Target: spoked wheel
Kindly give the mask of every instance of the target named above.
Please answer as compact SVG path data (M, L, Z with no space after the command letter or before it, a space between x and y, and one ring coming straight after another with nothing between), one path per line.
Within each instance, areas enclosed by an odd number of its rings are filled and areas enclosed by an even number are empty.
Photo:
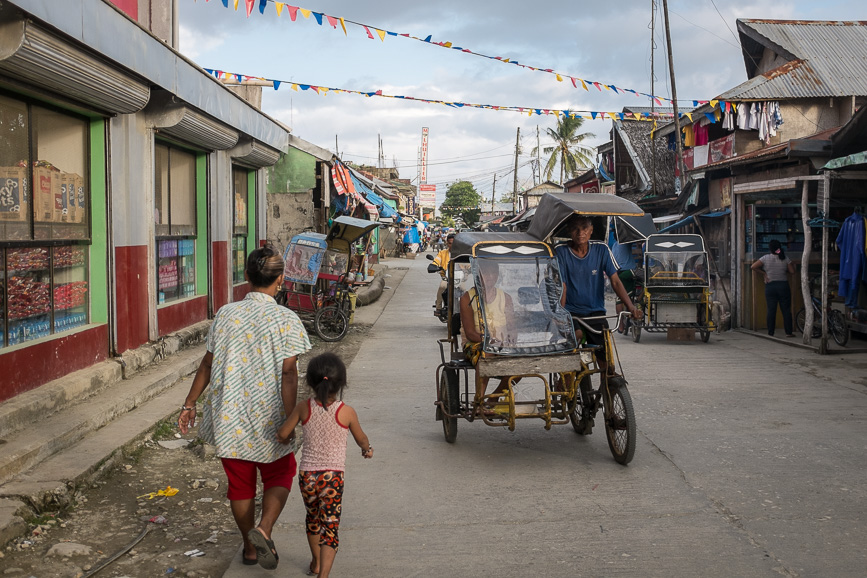
M570 421L576 433L580 435L591 435L594 423L593 418L589 416L585 419L582 417L584 408L584 404L592 405L591 395L582 394L581 399L581 403L576 403L570 415ZM592 390L591 375L586 375L581 379L580 388L580 392L588 392Z
M439 393L439 398L445 409L445 413L441 412L443 430L445 439L448 443L454 443L457 435L457 417L449 417L444 413L454 415L458 414L459 409L459 383L457 371L452 369L444 368L440 374Z
M611 397L611 407L606 409L605 428L609 447L615 460L622 465L626 465L633 459L636 445L637 428L632 400L625 383L621 378L609 379L609 390Z
M799 332L803 333L805 332L806 318L806 309L802 308L795 316L795 325ZM821 336L821 318L817 319L815 318L811 335L812 338L817 338Z
M847 344L849 337L849 329L844 314L840 311L836 309L831 309L829 315L828 326L834 340L838 345L843 346Z
M338 341L344 337L348 330L348 321L346 316L340 308L336 305L330 305L318 311L315 317L314 324L314 328L319 337L325 341L330 342Z

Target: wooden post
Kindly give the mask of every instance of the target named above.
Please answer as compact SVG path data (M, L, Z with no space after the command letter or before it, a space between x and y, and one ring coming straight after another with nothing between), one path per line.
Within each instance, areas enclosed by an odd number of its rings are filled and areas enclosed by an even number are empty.
M812 342L812 329L814 321L814 313L811 300L811 289L809 281L809 263L811 255L812 245L812 233L809 223L808 192L809 181L803 181L802 186L802 197L801 201L802 223L804 239L804 248L801 260L801 272L800 276L802 295L806 314L804 332L802 339L803 343L810 345Z
M828 353L828 315L824 314L827 310L828 290L828 227L822 226L822 233L821 283L821 303L822 319L821 330L822 332L819 353L823 355ZM822 188L822 211L824 218L828 218L830 190L830 176L826 171L820 184Z
M664 21L670 76L671 81L672 97L671 101L673 108L676 142L677 163L681 174L681 191L685 190L687 176L683 156L683 152L682 139L678 108L674 66L673 61L669 21L668 6L667 0L663 0Z
M520 126L517 129L516 145L515 154L514 177L513 190L513 213L517 214L517 201L518 171L518 166L520 143Z

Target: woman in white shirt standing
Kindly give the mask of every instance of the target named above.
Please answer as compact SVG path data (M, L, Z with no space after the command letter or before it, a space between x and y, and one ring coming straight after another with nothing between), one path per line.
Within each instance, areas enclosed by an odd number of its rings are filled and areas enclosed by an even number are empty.
M773 336L775 331L777 305L781 309L786 337L794 337L791 310L791 292L787 275L795 273L794 265L784 252L779 241L771 240L769 244L770 253L763 256L752 264L751 269L763 272L765 284L765 294L767 306L767 326L768 334Z

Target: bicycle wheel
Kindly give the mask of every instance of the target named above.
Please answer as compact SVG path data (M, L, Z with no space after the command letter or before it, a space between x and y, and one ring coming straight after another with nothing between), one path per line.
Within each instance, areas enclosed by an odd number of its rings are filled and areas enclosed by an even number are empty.
M319 310L316 314L314 322L314 328L318 336L325 341L330 342L338 341L344 337L348 330L348 321L346 316L338 305L331 305Z
M799 332L804 333L805 326L806 322L806 310L807 309L803 308L798 311L795 317L795 325Z
M836 309L831 309L829 314L828 325L833 338L836 343L841 346L845 346L849 339L849 329L844 314L840 311Z
M439 398L443 405L445 412L441 412L442 424L445 440L449 443L454 443L457 435L457 417L448 417L445 413L456 415L459 410L459 382L457 372L452 369L444 368L440 374L439 393Z
M637 429L633 404L625 382L615 383L611 380L609 386L612 407L606 412L605 427L609 447L615 460L622 465L626 465L633 459L636 445Z

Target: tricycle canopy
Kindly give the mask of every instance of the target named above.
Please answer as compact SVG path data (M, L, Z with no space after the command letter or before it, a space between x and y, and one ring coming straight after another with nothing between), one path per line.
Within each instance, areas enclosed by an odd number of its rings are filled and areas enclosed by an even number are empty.
M333 220L332 226L327 235L326 240L330 251L345 253L351 253L353 243L360 238L379 226L379 223L371 221L345 216L340 216Z
M703 288L709 286L708 273L708 260L702 237L698 235L678 235L658 234L647 237L645 261L646 288Z
M467 262L470 257L480 256L489 257L548 257L552 255L550 247L545 243L525 233L497 232L477 232L471 231L457 234L450 249L451 260L458 262Z
M644 211L634 203L614 195L595 193L547 193L541 198L527 233L536 239L543 241L555 236L567 236L561 231L569 218L575 215L583 215L591 217L624 216L644 216ZM603 241L607 236L607 226L603 231Z
M618 243L625 244L637 242L641 243L645 241L649 236L657 233L657 229L650 214L645 213L643 216L617 216L613 218L615 236Z

